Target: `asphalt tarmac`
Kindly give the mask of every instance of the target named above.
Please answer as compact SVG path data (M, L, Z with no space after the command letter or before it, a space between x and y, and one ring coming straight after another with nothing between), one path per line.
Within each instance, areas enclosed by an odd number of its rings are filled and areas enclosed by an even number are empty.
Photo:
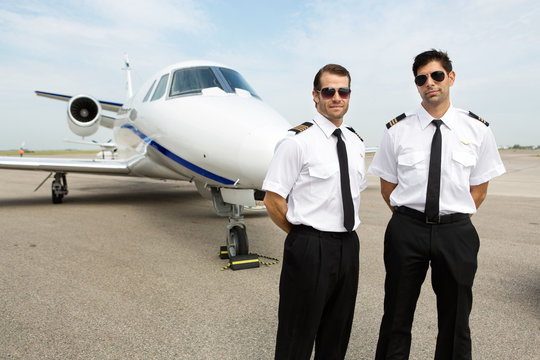
M216 216L210 202L201 198L192 184L131 178L68 174L69 194L59 206L51 203L50 180L36 192L32 191L45 177L46 173L0 170L0 359L272 359L276 332L280 264L239 271L220 270L227 262L218 258L218 248L225 243L227 219ZM501 152L508 173L490 182L487 199L473 219L481 238L479 265L474 287L474 303L471 319L474 360L540 359L540 155L540 151L506 151ZM360 280L355 317L347 359L373 359L383 307L384 268L382 258L382 239L390 213L379 194L378 179L370 175L368 189L362 194L361 225L358 230L361 243ZM411 359L432 359L437 332L435 300L428 273L415 314ZM281 259L284 235L271 221L264 211L249 211L246 216L251 251Z

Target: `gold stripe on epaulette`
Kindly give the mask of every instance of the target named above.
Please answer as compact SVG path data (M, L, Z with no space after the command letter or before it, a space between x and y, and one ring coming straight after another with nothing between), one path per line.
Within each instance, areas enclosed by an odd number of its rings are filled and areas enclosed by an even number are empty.
M397 123L402 120L407 116L405 115L407 114L403 113L392 120L386 124L387 129L389 129Z
M296 133L297 134L304 131L314 124L310 122L305 122L293 128L289 129L289 131L292 131Z
M300 132L301 132L309 128L308 126L301 124L303 125L298 125L298 126L293 129L296 130Z
M394 118L394 119L387 123L386 126L388 128L389 128L395 125L399 120L396 119L398 118Z
M481 122L485 125L489 127L489 123L482 118L470 111L469 110L468 115L471 117Z
M347 129L354 133L354 134L358 136L358 137L362 142L364 141L360 135L354 130L355 129L351 127L347 127Z

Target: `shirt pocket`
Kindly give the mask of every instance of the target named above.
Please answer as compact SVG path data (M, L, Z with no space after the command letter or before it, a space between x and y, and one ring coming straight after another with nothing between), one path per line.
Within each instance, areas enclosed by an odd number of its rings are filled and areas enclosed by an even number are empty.
M469 180L472 169L476 166L476 156L468 152L459 151L455 151L452 153L451 172L451 176L454 182L460 187L469 188L470 184Z
M339 164L321 164L309 168L310 184L310 192L314 197L319 198L326 199L331 196L336 195L332 192L335 190L335 186L334 182L340 180L336 178L339 176Z
M402 154L398 156L398 183L410 185L414 185L425 181L426 177L426 157L425 153L421 152L409 152L411 153Z

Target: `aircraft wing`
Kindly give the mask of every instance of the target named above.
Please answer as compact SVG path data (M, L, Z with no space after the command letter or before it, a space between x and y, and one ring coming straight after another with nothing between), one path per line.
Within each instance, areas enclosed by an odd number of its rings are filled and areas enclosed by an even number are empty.
M69 101L72 97L73 96L52 93L40 91L35 91L36 95L63 101ZM109 111L117 112L122 108L123 104L119 103L112 102L100 100L97 101L101 104L102 109Z
M27 170L33 170L57 172L82 173L110 175L130 175L131 171L131 167L141 160L144 156L137 156L127 160L113 160L91 159L57 158L33 158L7 157L0 157L0 169Z

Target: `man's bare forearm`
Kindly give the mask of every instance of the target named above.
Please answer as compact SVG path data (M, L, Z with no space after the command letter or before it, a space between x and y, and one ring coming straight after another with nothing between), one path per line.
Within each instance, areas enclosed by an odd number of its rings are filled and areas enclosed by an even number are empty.
M473 199L475 203L476 209L478 209L484 200L487 195L488 186L488 182L486 182L481 184L473 186L470 186L470 192Z
M284 231L288 234L293 226L286 218L288 208L286 200L282 197L276 193L271 192L267 191L264 199L264 203L266 207L268 213L273 222Z
M392 212L396 211L395 210L395 207L390 205L390 196L393 191L397 185L397 184L392 183L380 178L380 180L381 194L384 200Z

